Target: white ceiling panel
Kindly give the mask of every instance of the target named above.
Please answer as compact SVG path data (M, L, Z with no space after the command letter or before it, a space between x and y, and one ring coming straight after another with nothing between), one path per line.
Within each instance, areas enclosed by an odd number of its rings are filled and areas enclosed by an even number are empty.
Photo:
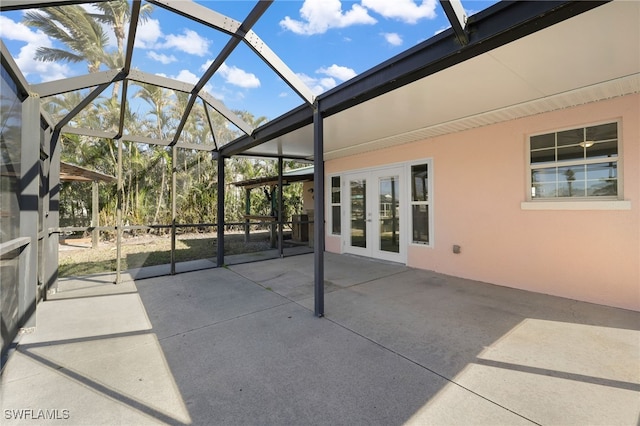
M292 158L312 158L314 153L313 148L313 125L308 125L271 140L246 151L247 154L256 156L265 155L271 156L280 155Z
M572 18L567 21L538 32L513 43L501 47L491 52L492 56L547 96L636 73L640 67L640 1L614 1Z

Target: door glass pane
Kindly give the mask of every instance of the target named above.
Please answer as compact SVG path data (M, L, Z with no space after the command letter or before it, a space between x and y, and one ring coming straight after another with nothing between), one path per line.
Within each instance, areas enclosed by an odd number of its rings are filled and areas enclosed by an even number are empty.
M361 179L359 180L353 180L350 182L351 212L351 246L366 248L366 179Z
M379 211L380 227L379 238L380 250L390 252L399 253L399 180L398 176L380 178L379 185Z

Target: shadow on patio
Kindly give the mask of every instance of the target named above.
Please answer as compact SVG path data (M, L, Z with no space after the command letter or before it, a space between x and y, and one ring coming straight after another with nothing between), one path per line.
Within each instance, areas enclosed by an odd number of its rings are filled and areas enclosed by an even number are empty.
M306 255L123 283L117 286L90 282L65 282L58 294L39 308L37 332L24 335L1 376L3 424L12 424L17 413L66 415L68 424L158 423L185 424L537 424L637 424L640 407L640 313L606 307L480 283L398 265L326 253L326 318L313 318L313 255Z

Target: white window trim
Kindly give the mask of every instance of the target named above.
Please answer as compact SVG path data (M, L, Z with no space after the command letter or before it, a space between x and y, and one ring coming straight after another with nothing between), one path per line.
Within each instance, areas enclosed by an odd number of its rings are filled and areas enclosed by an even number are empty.
M344 176L343 172L338 174L334 174L328 175L328 181L326 186L327 190L327 195L325 200L328 200L327 207L329 220L327 221L329 225L328 235L337 237L341 236L343 232L344 224L342 220L342 206L344 194L343 185L344 180ZM340 212L341 220L340 233L333 233L333 223L334 219L333 212L333 206L340 206ZM338 177L340 180L340 203L333 203L332 190L333 190L332 181L334 177Z
M589 200L561 201L555 201L541 200L539 201L526 201L521 203L521 209L524 210L631 210L631 201L621 200Z
M623 199L624 192L623 171L623 159L622 122L621 118L612 118L606 120L577 124L561 128L532 133L525 135L526 147L525 153L526 175L527 185L525 195L525 201L521 203L521 210L631 210L631 203ZM618 150L616 161L617 165L617 197L563 197L535 199L531 197L531 170L539 167L532 167L530 158L531 152L530 142L532 137L545 134L595 126L617 122L618 136L617 134ZM600 163L602 159L589 160L563 163L562 165Z
M424 158L426 159L414 160L405 163L405 172L407 208L405 218L407 224L406 231L406 236L409 247L434 248L435 233L434 230L434 200L433 181L434 171L432 158ZM428 178L428 190L429 198L428 202L419 202L428 206L429 212L428 228L429 234L429 243L413 242L413 225L412 210L413 202L411 190L412 186L412 180L411 169L413 165L427 164Z

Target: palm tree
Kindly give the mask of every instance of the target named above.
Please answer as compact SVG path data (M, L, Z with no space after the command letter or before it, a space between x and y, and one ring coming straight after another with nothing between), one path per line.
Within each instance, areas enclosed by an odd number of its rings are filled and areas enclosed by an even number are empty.
M94 5L101 13L88 13L86 9L79 5L56 6L26 12L23 21L26 25L40 29L48 36L62 43L67 49L62 49L46 47L39 47L36 52L36 59L47 62L59 61L77 63L87 61L89 73L98 72L103 64L110 69L122 68L124 55L124 42L131 11L127 0L114 0L107 2L101 2ZM114 30L116 42L116 54L109 53L107 49L109 39L101 23ZM140 11L140 17L142 21L148 19L152 11L152 5L144 4Z
M117 52L120 59L124 58L124 41L126 37L129 23L131 16L131 10L127 0L114 0L116 1L101 2L94 5L102 13L94 13L88 14L94 19L108 26L113 29L115 35ZM152 5L145 3L140 10L140 20L143 22L149 18L153 9Z
M36 51L35 59L47 62L70 62L75 63L86 62L90 73L98 72L102 64L111 65L112 57L106 53L108 42L108 37L100 23L87 14L83 7L76 5L56 6L39 10L29 11L25 14L23 21L26 25L39 29L51 38L57 40L66 46L68 50L50 47L39 47Z
M35 59L47 62L69 62L74 63L87 62L89 74L99 72L103 65L110 69L117 69L122 67L124 63L124 43L127 33L127 29L131 16L131 11L127 0L114 0L107 2L101 2L93 5L100 13L88 13L86 9L79 5L56 6L27 12L23 20L26 25L40 29L48 36L62 43L67 49L48 47L39 47L36 51ZM108 49L109 38L102 24L111 29L115 33L116 47L115 52ZM139 18L143 21L150 17L153 8L150 4L146 4L141 7ZM116 98L119 91L119 81L113 87L112 98Z

